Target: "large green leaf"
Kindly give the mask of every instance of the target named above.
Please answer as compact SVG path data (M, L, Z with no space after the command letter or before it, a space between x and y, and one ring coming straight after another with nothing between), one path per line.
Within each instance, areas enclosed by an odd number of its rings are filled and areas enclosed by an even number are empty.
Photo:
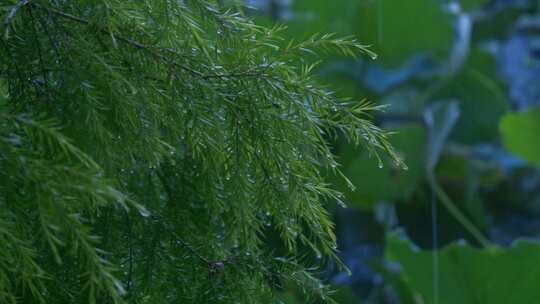
M356 32L361 42L373 45L376 52L380 55L381 63L387 66L398 66L406 61L410 57L420 52L428 52L437 55L445 55L451 47L453 40L452 17L443 10L440 2L431 0L409 0L405 1L387 0L380 0L376 1L361 1L356 24Z
M540 295L540 243L523 240L516 241L511 248L501 248L495 246L483 249L477 249L461 243L454 243L436 252L436 257L429 251L421 251L417 249L408 241L392 233L387 239L386 254L388 258L401 264L404 278L415 293L417 298L422 298L421 303L456 304L500 304L537 303ZM438 261L438 301L434 302L433 265L434 256Z
M433 97L437 99L455 99L459 101L459 106L462 114L456 126L453 130L451 138L452 140L467 144L473 144L482 143L488 141L496 140L499 136L497 128L499 121L508 109L508 101L500 83L491 77L497 73L493 56L479 49L473 49L466 63L466 67L461 71Z
M352 34L354 28L352 24L361 1L339 0L327 1L329 0L296 0L294 3L295 18L289 24L292 31L296 32L296 34L322 32L333 32L342 35L348 35Z
M509 113L505 115L500 124L500 129L505 147L511 152L536 165L540 165L540 106L527 112L515 113Z

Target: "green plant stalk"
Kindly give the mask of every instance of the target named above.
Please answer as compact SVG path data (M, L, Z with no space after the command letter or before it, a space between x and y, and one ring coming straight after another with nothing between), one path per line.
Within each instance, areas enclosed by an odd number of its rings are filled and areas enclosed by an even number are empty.
M489 247L490 242L483 234L463 213L450 198L439 184L436 179L432 172L428 172L427 177L430 185L432 189L435 193L438 199L456 220L475 238L482 247Z

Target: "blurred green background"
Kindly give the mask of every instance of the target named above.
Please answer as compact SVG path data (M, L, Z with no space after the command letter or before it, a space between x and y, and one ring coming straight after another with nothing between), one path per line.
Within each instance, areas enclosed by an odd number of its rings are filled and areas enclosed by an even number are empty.
M540 55L540 0L514 0L248 0L249 12L262 25L287 24L287 39L301 39L317 33L336 33L341 36L352 35L379 55L375 61L368 57L351 60L329 53L319 68L320 79L341 95L389 105L386 111L374 118L379 125L395 131L392 142L409 167L407 171L396 168L387 160L381 169L375 158L345 142L336 141L335 146L344 172L357 188L353 192L340 177L329 175L329 180L346 195L347 208L331 207L337 224L340 256L352 272L349 276L330 263L321 273L336 289L335 299L340 303L434 303L438 304L501 303L538 303L540 298L540 199ZM296 290L283 288L283 303L303 303Z

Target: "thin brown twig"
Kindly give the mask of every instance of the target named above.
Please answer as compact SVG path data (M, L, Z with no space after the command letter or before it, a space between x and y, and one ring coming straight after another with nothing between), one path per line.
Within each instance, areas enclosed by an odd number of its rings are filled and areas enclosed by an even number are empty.
M185 248L187 249L200 260L209 266L212 265L212 262L208 259L204 257L195 250L192 246L188 244L181 238L176 234L174 234L175 236L175 241L177 242Z

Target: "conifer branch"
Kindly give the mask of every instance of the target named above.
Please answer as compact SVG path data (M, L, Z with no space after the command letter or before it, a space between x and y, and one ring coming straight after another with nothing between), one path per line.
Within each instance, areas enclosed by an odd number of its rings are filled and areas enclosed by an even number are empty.
M192 246L188 244L181 238L179 236L175 234L175 240L185 248L189 251L200 260L209 266L212 265L212 262L208 259L204 257L195 250Z
M199 78L203 79L222 78L252 77L261 77L263 74L250 71L219 74L205 74L173 60L169 57L154 51L155 48L132 39L120 35L114 34L115 39L125 43L137 49L147 51L153 56L163 61L174 65L193 74ZM87 25L91 25L90 21L71 14L37 4L30 4L45 10L53 14L64 18L70 20ZM110 30L103 28L99 28L100 32L107 35L111 35L113 34ZM177 55L174 51L169 49L167 50Z
M216 10L214 1L142 1L132 0L32 2L28 0L8 8L7 19L17 30L0 41L1 64L0 93L0 241L23 252L15 257L8 251L0 251L0 265L3 259L17 260L24 272L43 268L43 275L21 280L17 272L0 270L0 300L35 302L41 297L48 302L107 303L124 301L122 282L127 282L128 302L152 302L213 303L222 302L267 303L277 285L274 279L294 281L308 295L326 297L329 291L302 263L278 263L275 253L263 243L274 233L294 262L302 259L297 250L302 248L338 262L333 224L323 203L340 201L340 194L326 183L320 167L338 167L327 139L340 135L373 151L393 152L387 141L387 133L371 123L369 113L380 109L364 102L357 106L340 98L311 80L315 64L297 65L304 52L327 50L353 56L367 51L353 39L320 35L286 47L280 47L279 27L267 30L232 12ZM5 282L20 282L19 286L36 286L32 295ZM140 214L126 214L128 206L138 210ZM216 287L223 299L207 287ZM27 248L35 245L35 257Z

